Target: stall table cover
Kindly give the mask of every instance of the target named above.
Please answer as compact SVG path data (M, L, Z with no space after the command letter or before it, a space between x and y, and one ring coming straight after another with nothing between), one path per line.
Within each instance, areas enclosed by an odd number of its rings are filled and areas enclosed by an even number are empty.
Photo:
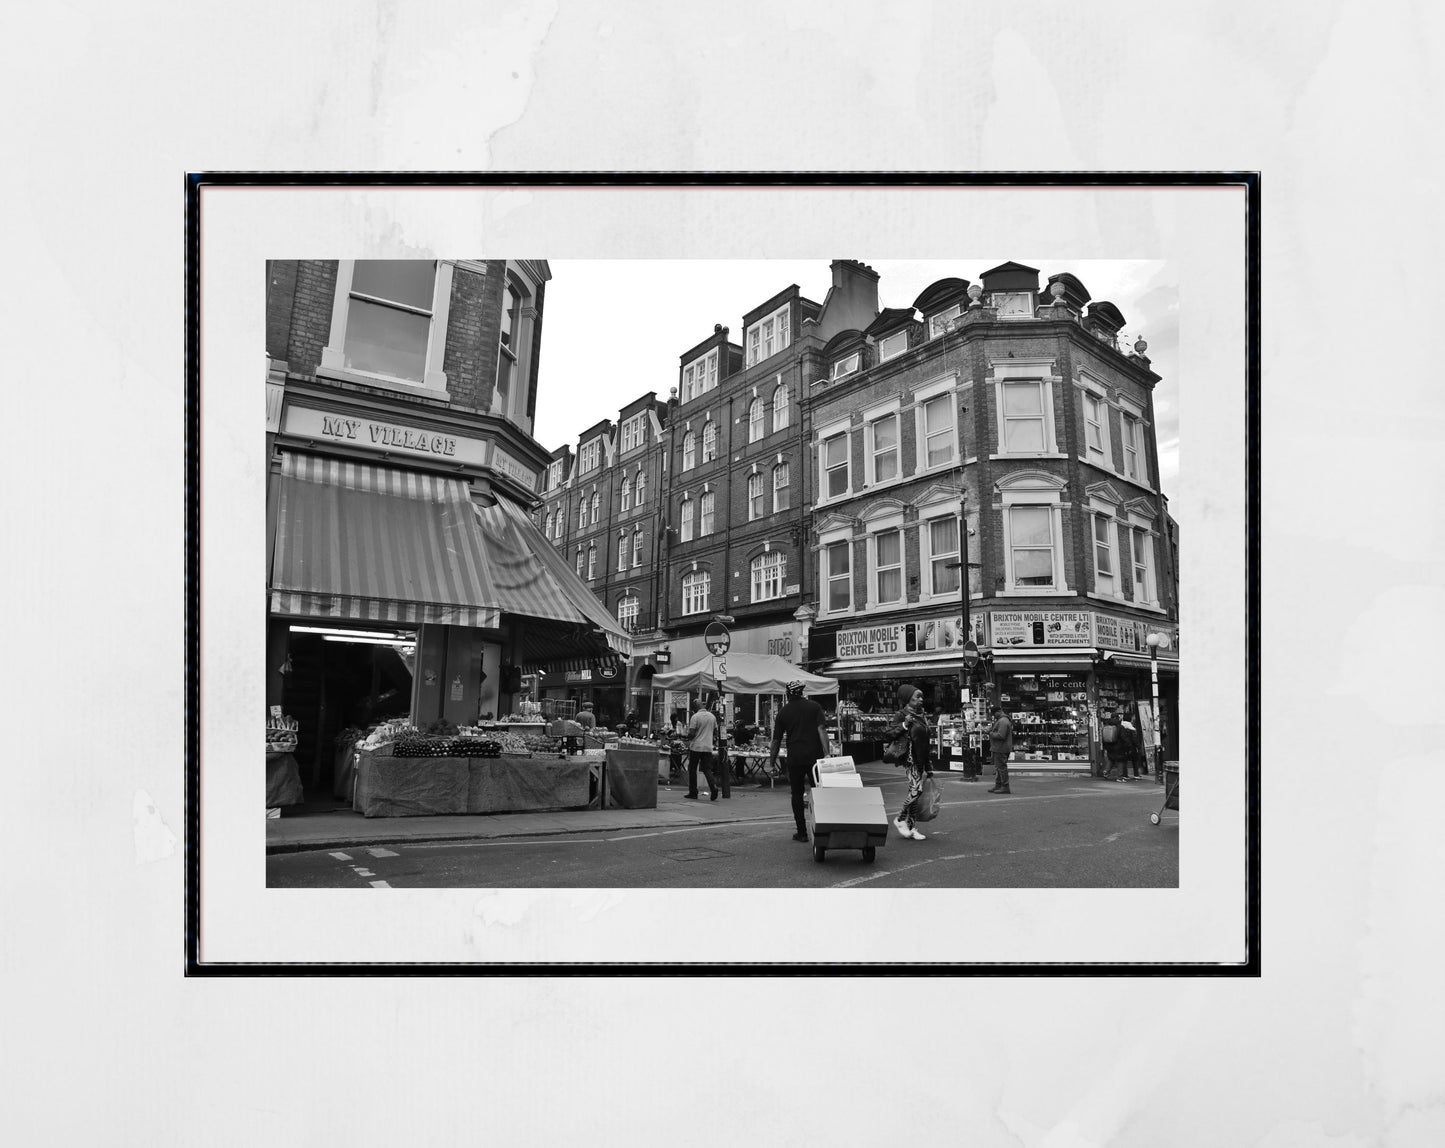
M362 753L358 766L353 807L367 817L566 810L585 808L589 800L589 767L581 758L510 757L490 758L402 758Z
M298 764L292 753L266 753L266 807L270 808L303 803L303 793Z

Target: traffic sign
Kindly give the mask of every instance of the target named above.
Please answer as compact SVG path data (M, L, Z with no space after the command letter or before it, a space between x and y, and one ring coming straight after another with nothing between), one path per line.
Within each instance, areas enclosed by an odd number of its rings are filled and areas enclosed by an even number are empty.
M730 648L730 630L721 622L714 621L709 623L704 632L704 640L711 654L715 656L724 656Z

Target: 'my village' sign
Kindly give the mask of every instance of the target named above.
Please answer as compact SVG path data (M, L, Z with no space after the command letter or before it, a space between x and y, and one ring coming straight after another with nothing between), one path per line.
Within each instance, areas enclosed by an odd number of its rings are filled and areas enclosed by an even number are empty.
M487 465L487 442L385 421L376 421L325 412L306 407L292 406L287 409L284 429L286 434L321 441L340 443L379 451L400 453L480 466Z

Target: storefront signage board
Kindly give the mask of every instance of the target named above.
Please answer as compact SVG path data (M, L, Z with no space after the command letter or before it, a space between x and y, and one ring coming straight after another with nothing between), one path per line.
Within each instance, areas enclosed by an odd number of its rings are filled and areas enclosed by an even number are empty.
M535 491L541 473L528 466L516 458L498 444L493 444L492 448L491 467L496 471L507 476L529 491Z
M1150 633L1156 632L1168 635L1169 645L1159 649L1159 657L1169 659L1178 659L1178 627L1173 625L1155 625L1146 620L1124 618L1098 612L1094 613L1095 643L1099 648L1123 651L1147 656L1149 652L1147 638Z
M1032 648L1089 646L1094 644L1090 611L991 611L992 645L996 648Z
M836 657L839 660L869 658L904 652L903 625L893 624L838 631L836 638L837 648Z
M378 421L299 406L291 406L285 411L284 428L287 435L421 458L437 459L452 463L488 466L486 440L463 437L390 421Z

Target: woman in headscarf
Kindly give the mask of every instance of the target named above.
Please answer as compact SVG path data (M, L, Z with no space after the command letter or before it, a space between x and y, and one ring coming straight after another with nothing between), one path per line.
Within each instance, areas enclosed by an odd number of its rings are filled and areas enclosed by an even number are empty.
M906 767L908 786L907 798L894 824L902 837L922 841L926 838L915 826L913 815L916 801L921 793L925 777L931 777L931 739L926 721L922 715L923 693L913 684L903 684L898 691L900 709L885 736L889 742L907 734L909 744L909 752L906 760L898 762Z

